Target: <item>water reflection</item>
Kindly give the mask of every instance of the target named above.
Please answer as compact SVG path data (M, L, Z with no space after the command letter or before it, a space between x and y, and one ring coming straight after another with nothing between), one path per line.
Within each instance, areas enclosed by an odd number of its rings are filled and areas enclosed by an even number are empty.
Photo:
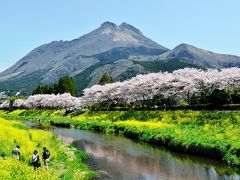
M88 153L93 159L88 163L96 170L100 170L106 174L105 179L124 180L159 180L163 179L180 180L203 180L207 179L211 180L224 179L239 179L239 176L235 175L219 175L216 169L222 169L226 168L218 162L200 158L196 158L186 155L169 153L169 151L163 150L144 144L137 143L124 137L115 137L111 135L99 134L85 131L70 129L56 129L52 131L67 143L73 143L78 148Z

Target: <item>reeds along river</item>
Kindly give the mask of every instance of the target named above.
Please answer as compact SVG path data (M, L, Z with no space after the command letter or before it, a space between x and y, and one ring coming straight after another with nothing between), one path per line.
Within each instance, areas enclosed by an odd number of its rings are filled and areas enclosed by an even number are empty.
M58 137L67 143L72 143L78 148L88 153L91 157L88 163L95 170L100 171L103 175L101 179L128 180L159 180L163 179L180 180L204 180L211 179L209 180L226 179L239 179L239 169L234 169L231 167L225 165L220 162L204 158L197 157L179 153L173 153L165 149L136 142L126 138L112 135L95 133L74 129L65 129L61 128L52 130Z

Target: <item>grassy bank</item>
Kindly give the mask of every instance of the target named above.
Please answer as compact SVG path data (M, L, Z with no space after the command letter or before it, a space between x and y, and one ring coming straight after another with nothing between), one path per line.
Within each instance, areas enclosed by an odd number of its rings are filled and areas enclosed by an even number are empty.
M44 122L49 123L49 121L70 123L74 126L81 129L98 131L117 134L120 134L146 142L165 146L174 150L189 153L196 154L220 160L232 165L240 166L240 116L240 112L234 111L211 111L213 112L202 111L140 111L88 112L81 114L73 113L66 115L65 111L45 110L46 111L28 110L17 110L9 113L2 110L0 114L6 118L14 118L24 120L30 120L35 121L39 119Z
M15 121L10 121L0 118L0 125L1 129L0 134L0 179L43 179L41 180L50 179L90 179L96 175L96 173L92 171L85 165L84 160L88 158L86 154L71 147L64 144L59 140L51 133L40 130L35 130L29 129L24 125L19 122ZM42 149L44 146L48 147L51 153L50 161L49 170L45 170L43 166L43 162L41 162L42 166L36 171L34 171L32 166L30 166L31 157L34 150L38 150L40 157L41 155ZM20 160L16 160L16 159L12 157L11 152L16 145L21 145L20 151L21 150Z

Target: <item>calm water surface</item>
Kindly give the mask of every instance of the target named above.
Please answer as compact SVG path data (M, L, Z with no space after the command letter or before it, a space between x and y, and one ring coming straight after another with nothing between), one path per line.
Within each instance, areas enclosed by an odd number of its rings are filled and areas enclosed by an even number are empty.
M75 129L69 129L59 128L50 130L66 143L70 144L74 144L76 148L84 151L89 154L91 158L88 162L92 169L96 170L102 173L104 175L100 179L126 180L204 180L233 179L240 180L239 169L234 169L216 161L205 158L201 158L184 154L171 152L165 149L141 143L122 137L105 134L94 133L92 132Z

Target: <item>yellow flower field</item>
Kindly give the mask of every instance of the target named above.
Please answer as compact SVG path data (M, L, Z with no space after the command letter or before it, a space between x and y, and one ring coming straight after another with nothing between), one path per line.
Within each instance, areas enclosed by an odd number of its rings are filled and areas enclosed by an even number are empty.
M68 147L58 140L55 137L52 133L40 130L35 130L29 129L24 125L19 122L15 121L7 120L0 118L0 125L1 129L0 134L0 180L4 179L37 179L41 180L50 179L59 179L60 177L66 179L89 179L95 173L90 171L89 170L86 165L85 165L78 159L82 158L77 156L75 153L75 149ZM32 154L34 150L38 150L40 158L43 147L48 147L51 153L49 169L47 172L43 166L43 162L41 162L42 166L36 172L30 164ZM20 157L20 161L13 158L11 154L12 149L17 145L20 145L20 149L21 153ZM83 174L81 174L81 171L88 172Z

